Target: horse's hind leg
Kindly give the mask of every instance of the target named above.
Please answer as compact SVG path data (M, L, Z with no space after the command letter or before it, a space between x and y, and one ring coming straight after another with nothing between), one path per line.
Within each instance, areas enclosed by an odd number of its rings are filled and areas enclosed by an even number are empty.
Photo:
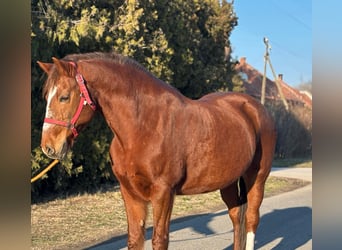
M141 200L134 197L127 191L123 185L121 185L120 188L125 204L128 224L128 249L133 249L140 250L144 249L145 233L145 226L147 214L147 202Z
M254 241L255 235L259 222L260 215L259 210L261 203L263 199L264 190L264 186L267 176L262 174L254 173L252 171L248 171L245 176L247 188L249 189L247 196L248 204L246 212L246 230L247 234L246 245L246 250L254 250Z
M228 212L233 225L234 233L234 250L241 250L245 249L245 227L244 218L246 206L245 194L244 184L241 178L239 183L237 181L225 188L220 190L221 196L228 208Z
M264 195L264 189L267 178L270 172L273 158L275 138L265 136L262 140L258 148L257 148L255 156L251 165L249 169L245 173L243 177L245 181L247 189L247 202L248 204L246 212L246 229L247 235L246 246L246 250L254 250L254 241L255 235L259 222L260 216L259 211Z

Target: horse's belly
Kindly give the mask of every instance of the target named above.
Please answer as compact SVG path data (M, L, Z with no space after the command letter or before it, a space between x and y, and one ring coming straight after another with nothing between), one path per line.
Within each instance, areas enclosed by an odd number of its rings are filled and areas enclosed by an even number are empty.
M196 194L204 193L214 191L228 186L238 179L245 172L249 165L251 160L247 160L244 164L229 165L219 166L220 165L213 166L213 165L205 167L206 166L197 166L192 168L188 168L187 174L185 179L183 183L177 190L177 194L185 195Z
M234 144L230 144L236 147L230 146L228 151L226 147L222 147L218 146L214 148L216 150L199 150L199 154L195 154L187 161L185 175L182 184L178 189L178 194L194 194L214 191L228 186L242 176L250 165L253 159L255 150L255 145L252 143L247 143L247 137L243 137Z

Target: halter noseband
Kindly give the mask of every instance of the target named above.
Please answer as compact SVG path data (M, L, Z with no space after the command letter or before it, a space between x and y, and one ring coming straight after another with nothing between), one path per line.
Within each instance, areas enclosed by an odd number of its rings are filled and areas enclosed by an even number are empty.
M75 126L76 123L81 113L84 106L88 104L93 111L95 111L96 107L95 103L91 100L89 93L85 84L83 76L78 72L76 64L73 62L68 62L75 67L76 74L75 78L77 82L80 89L81 94L79 95L81 96L79 104L75 114L74 115L70 121L68 122L57 120L50 118L45 118L43 122L58 125L71 129L74 136L74 138L78 136L78 132Z

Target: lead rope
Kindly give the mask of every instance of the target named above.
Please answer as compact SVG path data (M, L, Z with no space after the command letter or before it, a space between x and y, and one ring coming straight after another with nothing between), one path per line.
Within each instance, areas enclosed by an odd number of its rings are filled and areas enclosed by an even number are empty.
M32 183L39 179L40 178L53 167L59 162L56 158L51 164L50 162L50 165L44 169L41 173L36 176L32 178L31 179L31 183Z

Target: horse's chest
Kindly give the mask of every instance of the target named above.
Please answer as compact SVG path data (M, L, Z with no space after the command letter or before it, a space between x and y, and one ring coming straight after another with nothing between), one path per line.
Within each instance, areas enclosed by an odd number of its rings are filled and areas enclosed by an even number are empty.
M114 173L118 179L119 181L124 180L133 180L137 176L142 176L146 175L144 170L139 164L138 160L134 157L130 156L130 154L118 153L120 152L115 152L112 157L112 168Z
M152 183L147 173L143 171L139 168L137 164L132 161L130 162L123 162L117 161L116 163L114 158L114 162L112 167L115 175L120 184L124 186L132 195L137 196L145 200L149 200L150 196L150 192Z

